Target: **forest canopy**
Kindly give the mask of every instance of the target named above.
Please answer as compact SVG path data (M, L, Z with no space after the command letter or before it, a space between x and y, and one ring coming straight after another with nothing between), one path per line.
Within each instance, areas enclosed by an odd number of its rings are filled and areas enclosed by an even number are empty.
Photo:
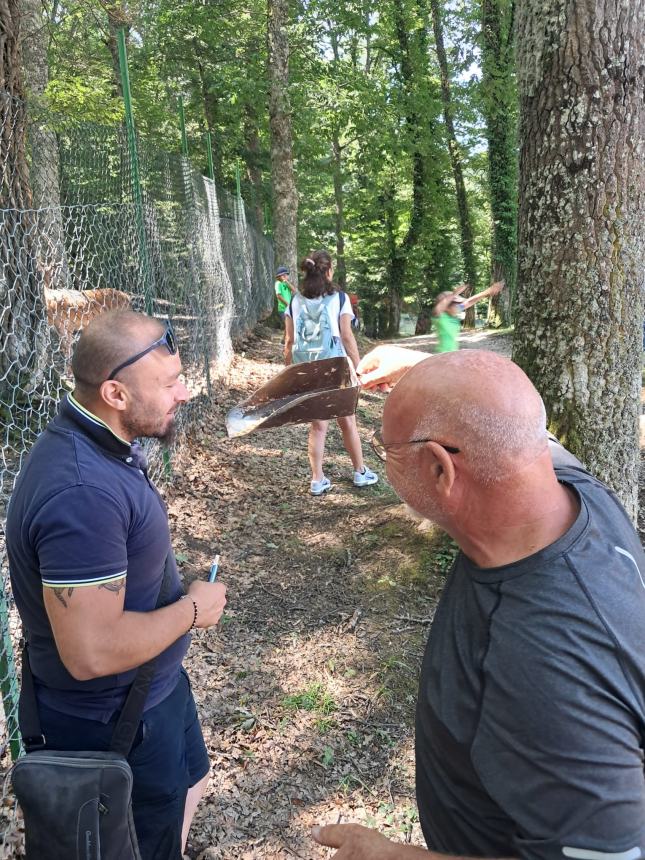
M388 0L377 5L366 2L334 3L318 0L288 6L289 80L294 168L298 198L298 256L315 246L327 246L338 258L337 276L343 287L359 293L367 311L366 322L375 334L395 333L402 306L417 310L429 305L438 293L468 279L476 289L487 285L491 268L491 218L485 111L487 96L482 67L482 8L476 3L453 2L436 8L426 0ZM211 131L216 181L234 189L238 171L242 196L268 231L272 228L270 136L267 103L270 63L266 39L267 6L255 0L174 3L167 0L120 5L72 0L48 5L43 23L47 46L48 82L44 96L50 111L78 120L111 125L123 117L116 39L117 27L126 27L132 95L137 129L164 147L180 151L179 98L183 103L190 160L203 172L207 171L205 131ZM470 266L464 266L463 226L451 157L456 146L463 176L472 249ZM513 142L511 172L516 159L513 74L502 79L511 109L506 118ZM437 32L443 41L449 88L450 121L447 125L441 63L437 50ZM511 4L498 0L495 11L502 20Z

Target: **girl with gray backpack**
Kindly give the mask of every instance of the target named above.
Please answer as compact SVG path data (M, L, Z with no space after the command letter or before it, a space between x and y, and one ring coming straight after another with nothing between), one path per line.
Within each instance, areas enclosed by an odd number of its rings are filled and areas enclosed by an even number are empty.
M313 251L302 262L300 267L304 274L299 293L293 296L285 314L285 365L347 355L356 367L360 359L351 324L354 316L349 297L332 282L333 266L330 254L326 250ZM365 466L355 415L336 418L342 434L344 446L350 457L353 467L353 482L358 488L376 484L379 477ZM331 489L331 482L323 473L324 446L329 422L325 420L313 420L310 426L308 452L312 473L310 491L312 495L321 495Z

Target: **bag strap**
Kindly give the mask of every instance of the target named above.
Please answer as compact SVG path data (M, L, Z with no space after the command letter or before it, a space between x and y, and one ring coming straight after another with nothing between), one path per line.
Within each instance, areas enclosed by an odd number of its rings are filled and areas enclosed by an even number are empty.
M156 657L139 667L131 686L112 737L110 749L127 757L137 732L143 709L155 669ZM23 641L22 656L21 687L18 710L22 739L26 752L32 752L45 747L46 740L42 732L39 716L33 676L30 665L27 641ZM155 609L161 608L167 600L170 592L172 549L166 558L160 591L156 602Z
M127 758L129 754L136 735L143 712L145 703L156 668L157 655L139 668L131 686L122 709L111 739L110 750ZM163 577L158 597L154 609L164 607L170 592L172 550L170 550L166 558Z

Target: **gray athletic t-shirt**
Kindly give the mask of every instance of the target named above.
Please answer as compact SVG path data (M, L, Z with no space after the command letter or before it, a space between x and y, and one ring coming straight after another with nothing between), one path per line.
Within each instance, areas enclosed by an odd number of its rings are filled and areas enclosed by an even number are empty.
M429 849L470 856L589 860L637 860L645 855L645 782L643 760L645 729L645 556L634 529L613 493L579 467L558 466L558 452L553 455L558 478L578 491L582 509L574 525L558 542L517 563L494 569L479 569L460 553L441 598L424 657L417 710L417 797L422 827Z

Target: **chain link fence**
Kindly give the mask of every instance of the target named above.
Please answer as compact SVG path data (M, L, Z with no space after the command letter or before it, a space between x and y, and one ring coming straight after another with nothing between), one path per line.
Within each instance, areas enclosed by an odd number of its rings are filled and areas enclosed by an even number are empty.
M232 342L270 312L273 299L273 248L238 196L233 196L193 169L187 157L160 149L158 144L129 134L126 126L106 127L59 122L27 114L24 104L0 92L0 431L3 443L0 458L0 688L0 776L3 785L0 801L0 860L20 856L21 837L18 814L8 786L7 773L20 748L17 723L19 622L11 597L4 540L4 524L9 497L26 453L55 413L59 399L71 388L70 359L78 334L89 321L106 309L129 308L172 319L192 400L179 419L185 429L207 404L214 386L232 358ZM156 443L149 443L148 454L153 475L162 480L168 467Z

